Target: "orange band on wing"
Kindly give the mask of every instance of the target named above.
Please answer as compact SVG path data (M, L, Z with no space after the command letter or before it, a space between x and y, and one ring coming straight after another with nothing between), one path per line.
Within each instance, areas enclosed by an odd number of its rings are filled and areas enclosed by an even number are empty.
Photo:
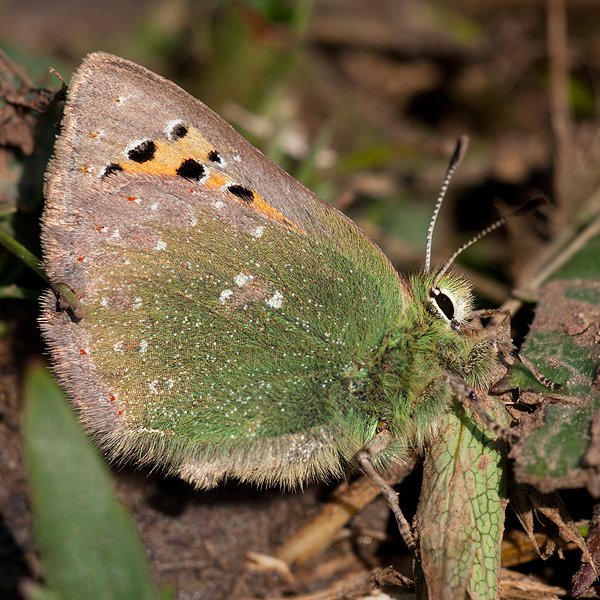
M175 142L171 143L163 141L143 140L125 152L130 157L122 162L112 164L109 168L112 173L119 170L163 177L183 177L215 191L227 199L243 205L265 216L269 219L298 232L303 231L275 208L267 203L257 192L240 184L215 168L211 163L210 154L216 152L201 136L197 141L194 154L190 155L188 148L183 149L184 144Z

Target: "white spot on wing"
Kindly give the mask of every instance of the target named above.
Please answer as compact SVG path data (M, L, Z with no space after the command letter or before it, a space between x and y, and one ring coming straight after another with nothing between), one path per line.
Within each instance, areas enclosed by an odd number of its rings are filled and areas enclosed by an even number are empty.
M238 287L243 287L253 279L253 275L246 275L242 273L241 273L235 277L234 281Z
M229 289L226 289L221 292L220 297L220 302L224 304L228 298L229 298L233 295L233 291Z
M283 303L284 298L282 293L278 291L276 291L270 298L266 299L266 304L271 307L277 309L281 308Z

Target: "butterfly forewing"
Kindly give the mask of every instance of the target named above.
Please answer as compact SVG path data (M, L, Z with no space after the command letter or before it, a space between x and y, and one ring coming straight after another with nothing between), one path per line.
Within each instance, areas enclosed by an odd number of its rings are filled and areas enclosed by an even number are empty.
M47 297L42 327L50 342L56 370L73 397L85 423L113 454L138 452L138 458L180 469L193 463L191 479L204 486L203 468L218 478L229 474L256 481L272 480L290 484L337 471L373 434L379 418L364 401L369 380L357 378L402 310L403 283L381 252L356 226L274 165L211 111L171 83L125 60L98 53L89 58L74 78L46 190L48 202L44 218L45 266L55 283L65 283L79 296L85 313L81 321L57 310L55 299ZM123 87L123 69L135 80ZM162 93L152 94L158 78ZM101 118L110 109L113 119Z

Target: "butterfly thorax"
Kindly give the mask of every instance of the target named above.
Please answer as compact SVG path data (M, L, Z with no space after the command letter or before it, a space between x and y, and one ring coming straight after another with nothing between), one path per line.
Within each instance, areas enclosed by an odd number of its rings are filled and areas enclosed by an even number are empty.
M373 354L368 368L370 385L368 395L379 419L388 423L395 436L419 446L425 442L445 413L453 395L445 382L445 375L449 373L459 376L476 389L489 385L497 359L497 351L492 337L483 329L472 326L469 322L472 315L472 295L468 283L454 274L445 275L437 286L453 303L454 312L451 319L439 309L431 295L435 274L419 273L412 277L405 288L407 297L403 299L404 312L390 328L377 351Z

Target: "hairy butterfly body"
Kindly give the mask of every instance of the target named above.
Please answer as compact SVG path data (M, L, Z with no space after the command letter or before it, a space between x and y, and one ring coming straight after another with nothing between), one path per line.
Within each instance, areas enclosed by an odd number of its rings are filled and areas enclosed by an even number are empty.
M97 52L86 59L71 81L61 131L47 175L43 227L44 266L53 284L66 284L81 302L78 314L62 309L51 291L45 296L41 321L56 373L69 392L84 424L109 456L160 466L205 489L230 476L245 481L293 486L311 480L340 475L385 423L391 439L374 461L380 467L404 458L409 447L421 447L433 434L457 390L448 382L455 378L480 389L489 386L498 358L495 340L484 330L470 327L472 301L470 285L455 274L424 271L406 279L397 273L376 245L350 221L280 169L205 106L171 82L127 60Z

